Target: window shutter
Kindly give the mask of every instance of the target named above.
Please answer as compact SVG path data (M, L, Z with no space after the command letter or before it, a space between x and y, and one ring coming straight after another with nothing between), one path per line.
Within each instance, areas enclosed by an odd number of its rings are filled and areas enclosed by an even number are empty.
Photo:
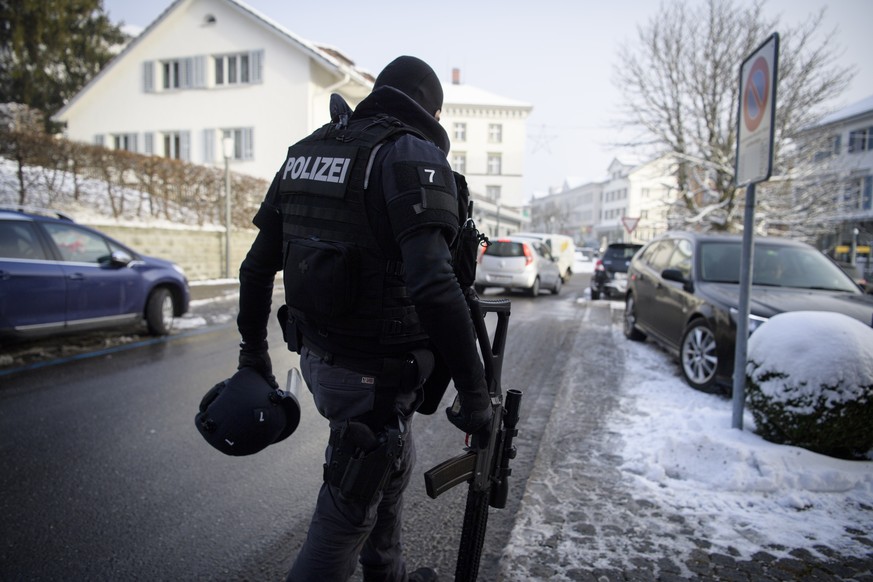
M211 164L215 162L215 129L203 129L203 162L206 164Z
M129 146L131 152L137 153L139 152L138 143L138 134L132 133L128 135L130 139Z
M193 58L193 73L192 86L196 88L202 88L206 87L206 68L207 64L206 57L201 55Z
M144 153L147 155L154 155L154 135L151 131L144 134Z
M150 93L155 91L154 82L154 61L144 61L143 64L143 92Z
M190 161L190 131L183 131L179 133L180 148L179 157L180 160L188 162Z
M263 64L264 52L262 49L257 51L253 51L250 55L250 79L251 83L261 83L263 80Z
M179 59L179 83L178 88L185 89L192 87L193 75L194 75L193 70L194 66L192 58Z
M246 128L242 130L243 148L243 154L242 159L246 160L250 160L254 159L253 152L253 128Z

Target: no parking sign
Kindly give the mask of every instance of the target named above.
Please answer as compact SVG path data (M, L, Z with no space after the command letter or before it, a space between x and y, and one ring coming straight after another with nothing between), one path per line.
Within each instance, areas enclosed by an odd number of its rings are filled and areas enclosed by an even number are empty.
M743 61L740 71L740 89L737 150L735 174L737 187L768 180L772 171L773 143L776 95L776 88L778 76L778 56L779 40L778 33L774 33L755 51Z

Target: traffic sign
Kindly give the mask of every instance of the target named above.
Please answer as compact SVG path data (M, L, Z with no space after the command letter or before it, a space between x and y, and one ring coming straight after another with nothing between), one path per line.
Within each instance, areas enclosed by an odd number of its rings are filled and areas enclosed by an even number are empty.
M622 225L630 235L635 229L640 221L640 217L629 217L625 216L621 218Z
M736 166L735 171L737 187L744 186L769 179L772 171L773 141L775 122L776 89L778 76L778 60L779 38L778 33L774 33L757 49L743 61L740 70L739 113L738 120Z

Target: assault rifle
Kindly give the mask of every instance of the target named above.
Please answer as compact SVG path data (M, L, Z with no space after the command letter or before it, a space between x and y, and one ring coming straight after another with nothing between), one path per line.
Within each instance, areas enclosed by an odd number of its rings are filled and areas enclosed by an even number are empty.
M509 461L517 456L513 440L516 435L522 391L508 389L504 395L501 385L501 373L511 302L507 299L487 299L478 297L472 286L472 280L464 276L461 281L482 356L493 413L491 424L487 433L473 435L464 453L441 463L425 473L426 493L434 499L446 491L462 483L469 483L455 577L456 582L472 582L476 580L486 531L489 506L498 509L505 508L508 494ZM475 274L476 247L486 238L480 236L471 220L467 220L460 234L473 249L472 266L467 265L467 274ZM485 314L494 312L497 316L493 342L489 337L484 318ZM469 254L461 260L470 261ZM466 244L462 237L461 245Z

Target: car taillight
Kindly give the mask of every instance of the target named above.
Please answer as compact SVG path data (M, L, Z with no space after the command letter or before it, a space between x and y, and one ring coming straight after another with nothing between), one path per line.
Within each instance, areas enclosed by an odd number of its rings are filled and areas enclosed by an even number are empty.
M595 264L595 271L603 271L606 269L604 269L602 260L598 259Z
M523 246L523 250L526 262L525 261L525 266L530 265L534 260L534 258L528 244L524 243Z
M482 265L482 261L487 248L488 247L483 245L479 247L478 252L477 263Z

